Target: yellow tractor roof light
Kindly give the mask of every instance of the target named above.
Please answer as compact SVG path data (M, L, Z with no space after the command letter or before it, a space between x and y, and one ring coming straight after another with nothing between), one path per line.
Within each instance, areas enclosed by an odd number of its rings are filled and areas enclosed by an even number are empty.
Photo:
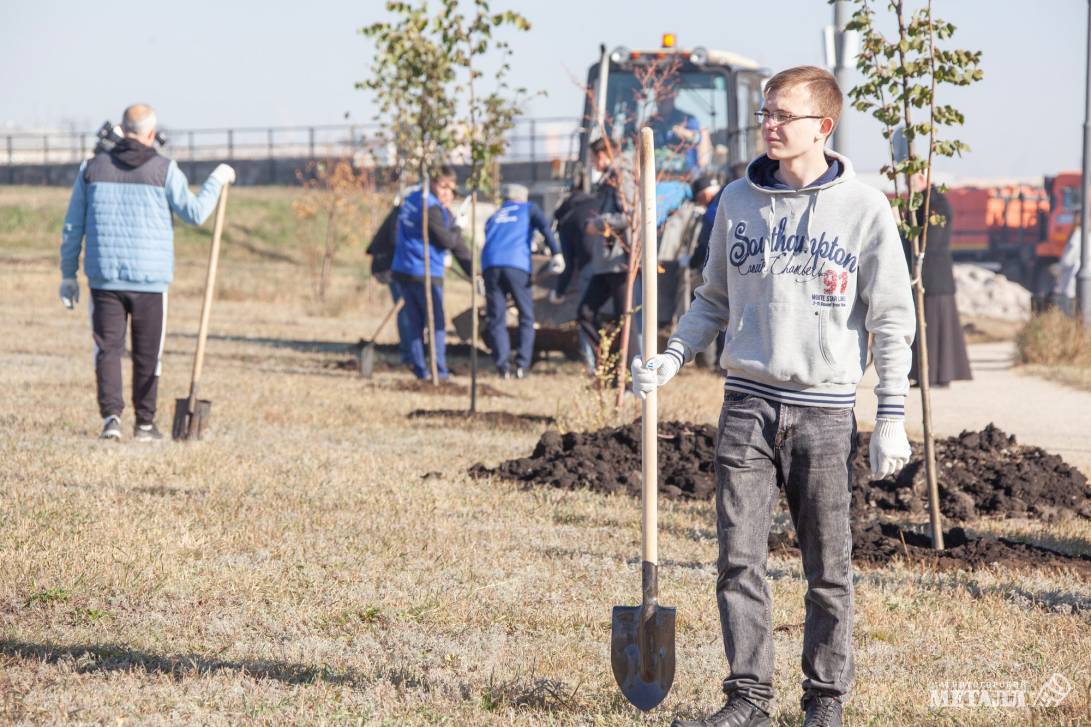
M662 36L662 40L661 47L665 49L673 49L676 44L676 35L673 33L664 33Z

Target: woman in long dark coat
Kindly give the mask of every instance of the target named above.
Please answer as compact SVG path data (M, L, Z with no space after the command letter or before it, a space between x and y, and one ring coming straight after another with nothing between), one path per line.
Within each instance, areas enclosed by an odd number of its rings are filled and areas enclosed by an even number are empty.
M956 301L956 289L953 273L953 260L950 248L950 232L952 220L952 209L946 197L933 186L931 196L931 211L946 218L943 225L929 225L922 276L925 291L924 300L929 379L930 385L943 387L956 380L971 380L972 375ZM919 385L918 356L918 341L914 340L912 367L909 377L914 385ZM903 244L911 276L913 271L911 242L903 239ZM923 206L918 212L918 224L924 224Z

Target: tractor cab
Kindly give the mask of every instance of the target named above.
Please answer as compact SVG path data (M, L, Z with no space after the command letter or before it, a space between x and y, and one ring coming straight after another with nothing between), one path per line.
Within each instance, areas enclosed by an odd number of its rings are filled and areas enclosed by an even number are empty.
M686 49L678 47L674 34L665 34L661 49L633 50L619 46L589 68L580 141L580 158L586 165L590 141L605 135L625 154L634 154L640 127L649 125L655 134L657 171L660 181L690 182L702 173L730 177L763 150L760 129L753 116L762 104L762 86L769 74L757 62L730 52L698 48Z

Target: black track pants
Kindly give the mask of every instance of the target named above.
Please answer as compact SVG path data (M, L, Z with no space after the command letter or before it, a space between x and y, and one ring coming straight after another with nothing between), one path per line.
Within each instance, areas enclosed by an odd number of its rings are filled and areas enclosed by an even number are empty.
M153 423L156 415L157 390L164 339L167 308L166 293L138 292L91 289L91 316L95 350L95 365L98 400L101 417L120 416L124 408L121 358L125 347L126 330L131 320L131 342L133 371L132 400L138 424Z

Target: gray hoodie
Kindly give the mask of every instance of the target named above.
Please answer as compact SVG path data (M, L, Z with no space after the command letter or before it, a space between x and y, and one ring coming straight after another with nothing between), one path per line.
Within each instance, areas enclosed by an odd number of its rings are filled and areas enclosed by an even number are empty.
M730 184L723 193L711 235L703 285L696 289L693 305L680 320L671 340L681 343L687 361L710 344L720 330L726 333L721 365L727 372L726 388L790 404L832 408L851 407L866 362L869 331L873 336L873 352L878 377L878 417L903 418L915 327L915 316L908 273L894 216L885 194L857 180L849 160L828 150L827 156L840 162L842 172L832 180L800 190L777 189L758 183L772 162L763 155L749 164L746 177Z

